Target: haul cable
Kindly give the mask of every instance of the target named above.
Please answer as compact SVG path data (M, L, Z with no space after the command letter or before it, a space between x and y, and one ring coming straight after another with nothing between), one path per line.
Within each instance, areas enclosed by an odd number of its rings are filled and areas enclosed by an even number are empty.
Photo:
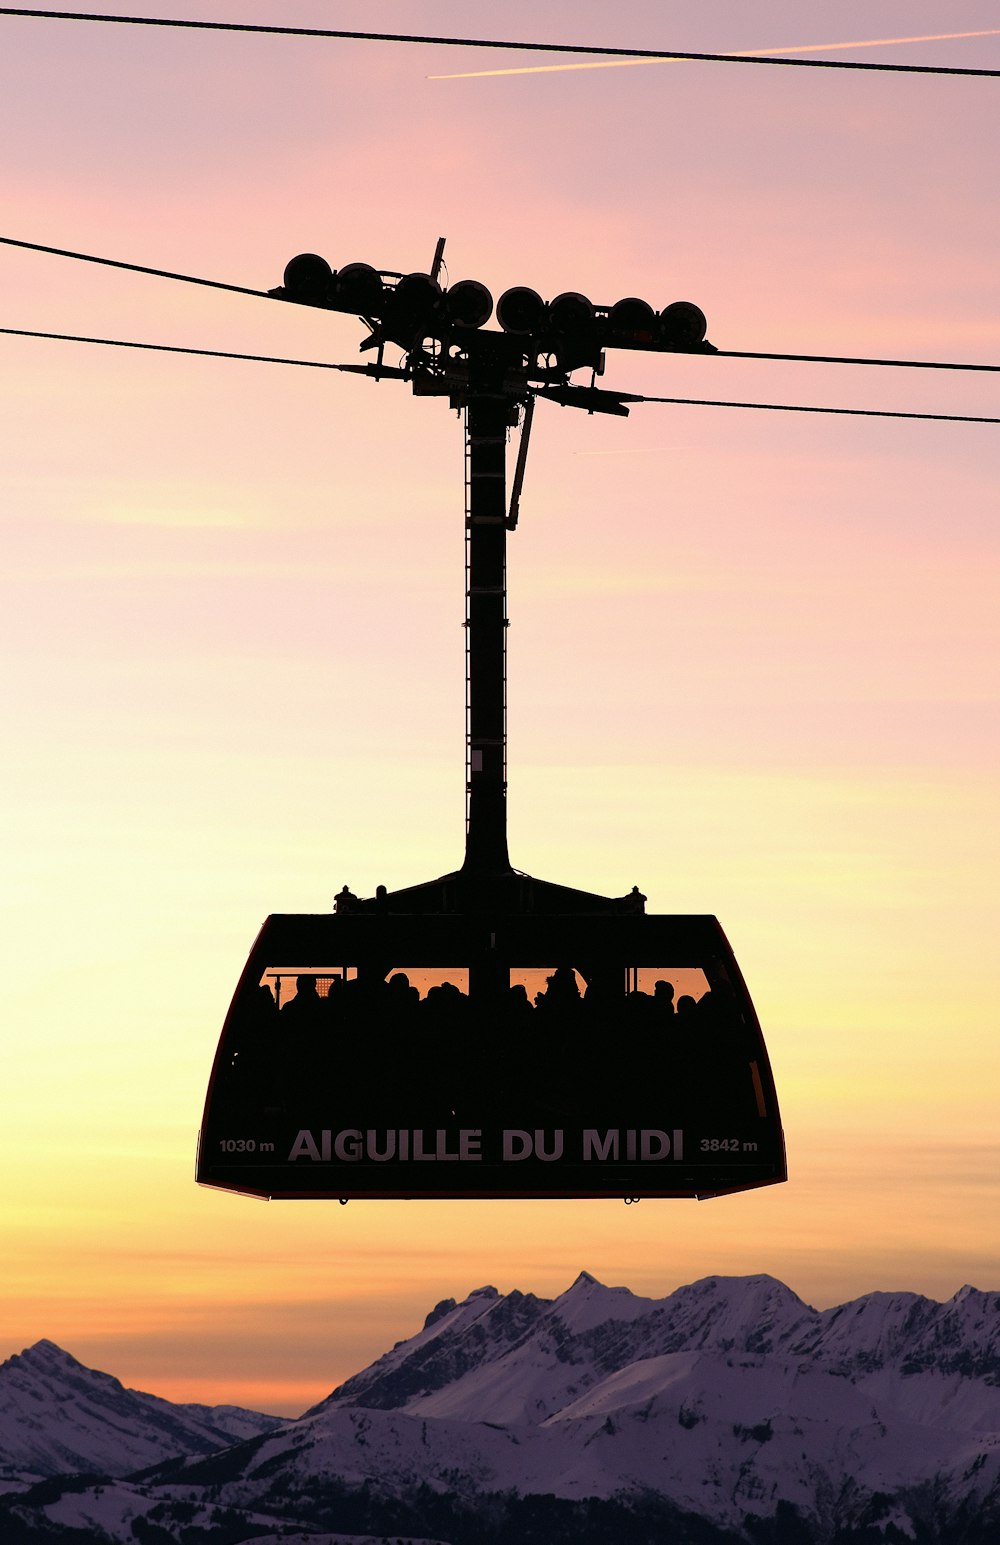
M381 378L408 379L408 372L395 367L336 363L126 340L4 327L0 327L0 335L72 342L185 355L287 365L365 375L375 379ZM625 393L614 393L623 402L723 407L782 412L800 412L837 415L987 424L1000 424L1000 417L867 409L674 397L664 397ZM545 397L545 391L536 394Z

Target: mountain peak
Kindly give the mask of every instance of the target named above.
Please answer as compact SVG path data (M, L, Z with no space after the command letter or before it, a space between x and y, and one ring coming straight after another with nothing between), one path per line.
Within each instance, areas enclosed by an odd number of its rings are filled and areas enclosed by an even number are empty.
M583 1334L611 1321L626 1323L644 1316L655 1307L651 1300L638 1297L624 1286L609 1287L585 1270L581 1270L574 1282L553 1303L552 1310L565 1327L575 1335Z
M50 1339L42 1338L17 1354L13 1355L0 1365L0 1375L21 1385L32 1384L49 1389L77 1389L98 1382L119 1389L121 1384L111 1375L90 1369Z
M57 1365L77 1367L81 1366L73 1356L48 1338L42 1338L21 1351L20 1358L26 1360L30 1366L43 1364L47 1366Z
M457 1307L457 1302L455 1298L447 1298L438 1302L425 1318L423 1329L428 1329Z
M965 1302L971 1298L978 1299L986 1296L982 1291L969 1284L965 1284L952 1296L951 1303L958 1304Z
M118 1476L180 1454L209 1453L229 1442L257 1435L276 1426L279 1419L237 1409L175 1404L152 1395L126 1388L112 1375L88 1367L46 1337L0 1364L0 1466L50 1476L72 1471L93 1471Z

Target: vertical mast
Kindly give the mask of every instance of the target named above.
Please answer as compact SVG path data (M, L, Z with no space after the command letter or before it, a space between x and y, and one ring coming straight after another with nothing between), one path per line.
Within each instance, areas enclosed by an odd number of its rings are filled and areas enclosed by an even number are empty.
M467 701L467 806L465 872L480 874L510 873L506 827L506 537L506 439L515 400L501 391L492 396L472 391L466 403L466 623Z

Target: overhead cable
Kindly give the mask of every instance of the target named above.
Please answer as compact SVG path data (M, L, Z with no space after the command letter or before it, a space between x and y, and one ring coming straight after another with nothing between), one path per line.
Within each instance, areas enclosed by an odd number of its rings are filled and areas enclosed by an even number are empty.
M267 298L267 291L211 280L190 275L107 258L41 244L0 236L0 243L10 246L60 256L91 263L180 281L206 287Z
M724 358L904 368L999 373L1000 366L994 364L891 359L848 356L834 356L755 351L738 351L716 349L711 357ZM174 280L267 299L274 299L270 292L108 258L23 240L0 236L0 244Z
M741 401L629 395L627 401L634 402L720 407L780 412L816 413L820 414L971 423L1000 424L1000 417L849 408L780 403L760 403Z
M793 68L813 68L930 75L1000 78L1000 70L993 69L782 57L764 54L756 55L552 43L353 30L137 16L0 6L1 16L221 32L424 45L428 46L593 56L607 58L680 60L697 62L772 65Z
M886 367L993 372L1000 372L1000 365L981 363L969 363L842 356L834 356L754 351L740 351L717 349L712 357L724 358L794 362L803 362Z
M279 364L359 374L375 377L406 378L406 372L395 367L334 363L264 355L107 338L4 327L0 327L0 335L94 344L113 347L206 357Z
M4 327L0 327L0 335L63 341L194 356L278 364L366 375L372 378L408 379L408 373L401 369L374 364L366 365L346 364L151 343ZM1000 417L832 407L792 404L759 403L723 400L649 396L627 393L618 395L626 402L723 407L782 412L802 412L838 415L988 424L1000 424Z

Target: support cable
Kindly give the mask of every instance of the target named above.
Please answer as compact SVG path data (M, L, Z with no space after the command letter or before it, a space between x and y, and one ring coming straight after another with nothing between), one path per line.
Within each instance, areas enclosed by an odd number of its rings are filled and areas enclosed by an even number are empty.
M775 56L614 47L400 33L385 33L353 30L137 16L0 6L0 16L264 35L317 38L555 54L568 54L627 59L652 59L734 63L911 74L1000 78L1000 70L968 67L927 66L841 60L788 58Z
M902 360L882 358L716 349L710 357L787 362L800 362L900 368L948 370L993 373L1000 373L1000 365L984 363L950 362L919 360ZM275 298L270 292L161 269L4 236L0 236L0 244L173 280L268 299Z
M165 270L32 242L0 236L0 244L120 269L253 296L269 298L267 291L212 280L177 272Z

